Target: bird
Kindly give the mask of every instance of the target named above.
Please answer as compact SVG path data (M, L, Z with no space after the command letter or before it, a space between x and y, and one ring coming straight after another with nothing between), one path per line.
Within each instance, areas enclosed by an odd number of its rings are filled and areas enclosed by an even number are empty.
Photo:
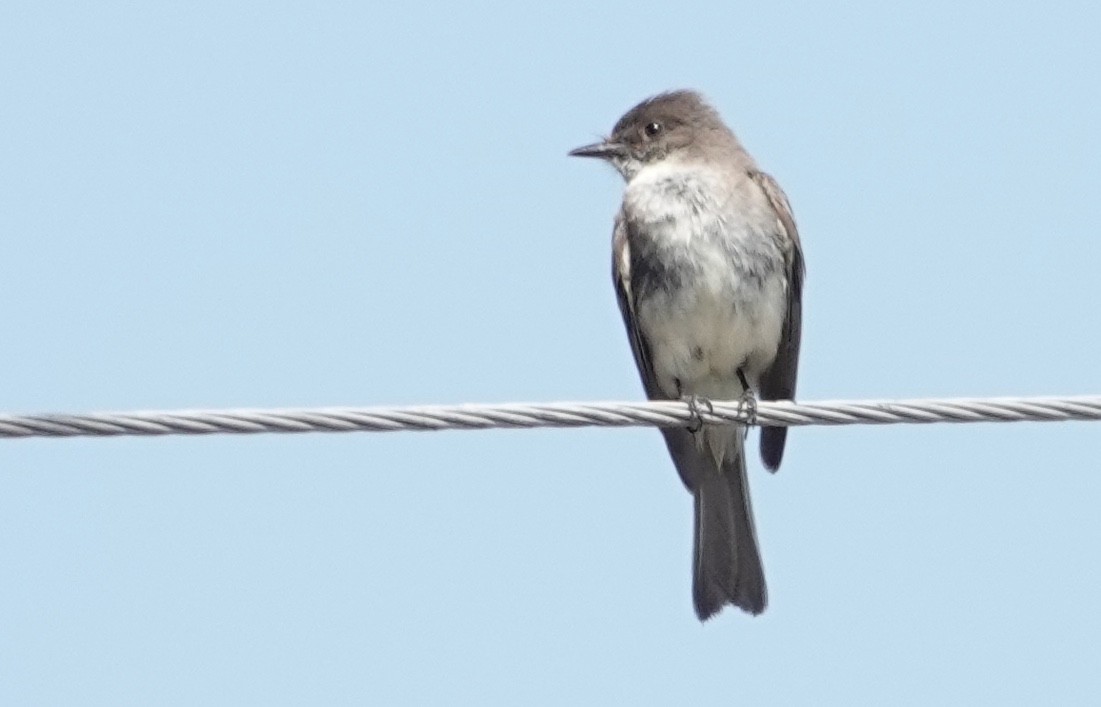
M613 222L612 274L617 300L646 396L652 400L685 400L701 424L660 430L679 476L694 498L693 604L701 623L731 604L754 616L767 607L767 590L750 499L746 465L746 426L702 424L698 407L712 400L794 400L800 347L805 264L791 205L778 183L758 166L717 112L697 90L674 90L647 98L624 113L604 140L569 151L570 156L595 158L611 164L625 180L622 203ZM772 472L780 468L788 429L764 426L759 439L763 465Z

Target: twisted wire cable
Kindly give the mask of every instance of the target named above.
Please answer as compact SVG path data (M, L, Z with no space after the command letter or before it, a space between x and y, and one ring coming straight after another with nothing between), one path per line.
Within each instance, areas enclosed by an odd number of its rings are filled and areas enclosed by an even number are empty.
M76 414L0 415L0 438L288 433L365 431L370 432L422 431L557 427L582 427L691 426L695 424L740 424L782 426L1044 421L1101 420L1101 396L1071 396L1067 397L1021 397L802 402L703 401L696 405L676 401L521 404L517 403L387 407L347 407L110 412Z

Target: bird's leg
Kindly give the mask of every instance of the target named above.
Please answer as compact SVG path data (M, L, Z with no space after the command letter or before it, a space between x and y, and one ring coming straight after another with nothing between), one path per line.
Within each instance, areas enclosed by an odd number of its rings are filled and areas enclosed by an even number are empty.
M742 368L740 366L736 371L739 381L743 388L743 392L739 402L739 412L745 412L747 423L746 432L748 435L748 426L756 426L757 410L757 399L750 386Z
M714 408L712 403L709 399L694 394L690 395L682 396L682 400L686 403L692 416L688 431L693 434L697 433L704 427L704 421L702 415L702 407L706 407L709 414L714 414Z
M678 378L675 382L680 399L687 404L691 415L691 420L687 430L694 435L700 431L704 425L701 409L701 405L708 407L708 412L713 414L714 410L713 405L710 400L706 399L694 394L685 394Z

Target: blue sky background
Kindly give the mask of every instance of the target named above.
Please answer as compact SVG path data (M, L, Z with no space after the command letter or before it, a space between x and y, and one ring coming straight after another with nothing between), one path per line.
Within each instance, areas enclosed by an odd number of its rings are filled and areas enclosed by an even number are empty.
M514 3L510 2L313 4L5 2L0 11L0 299L3 303L0 408L17 413L167 408L641 399L609 279L609 230L622 185L611 170L564 154L604 132L638 99L671 87L701 88L792 198L808 261L801 394L802 399L1100 393L1101 57L1097 3L635 3ZM771 604L757 619L729 611L701 627L690 604L691 505L654 430L574 430L137 439L0 441L0 704L249 704L1094 703L1099 699L1101 426L1066 424L797 429L779 476L750 468Z

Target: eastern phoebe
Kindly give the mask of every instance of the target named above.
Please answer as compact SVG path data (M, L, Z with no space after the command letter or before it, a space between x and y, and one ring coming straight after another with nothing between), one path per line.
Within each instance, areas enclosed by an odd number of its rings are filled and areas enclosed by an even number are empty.
M679 90L651 97L624 114L606 140L570 151L571 155L607 160L627 180L622 205L615 219L613 235L613 279L633 353L648 398L664 400L749 399L754 390L764 400L792 399L795 393L801 328L801 296L805 266L789 201L777 183L758 167L714 109L695 91ZM670 454L695 503L693 594L696 613L702 622L730 603L754 615L764 611L767 601L766 585L756 538L746 475L744 426L699 426L695 429L662 429ZM783 427L762 427L760 452L765 466L774 472L781 463L787 430Z

